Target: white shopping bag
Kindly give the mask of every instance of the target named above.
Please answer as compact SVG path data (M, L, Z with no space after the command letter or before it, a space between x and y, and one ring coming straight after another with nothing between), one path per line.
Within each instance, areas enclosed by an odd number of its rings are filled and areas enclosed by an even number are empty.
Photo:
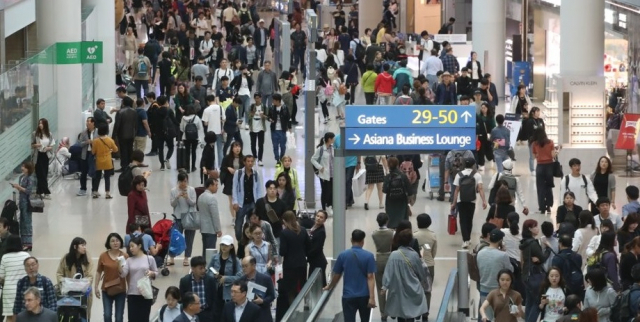
M355 174L352 180L352 189L354 197L358 197L360 196L365 192L366 188L366 171L365 169L361 169L358 173Z
M289 132L286 132L286 150L295 150L296 148L296 140L295 133L291 132L287 131Z

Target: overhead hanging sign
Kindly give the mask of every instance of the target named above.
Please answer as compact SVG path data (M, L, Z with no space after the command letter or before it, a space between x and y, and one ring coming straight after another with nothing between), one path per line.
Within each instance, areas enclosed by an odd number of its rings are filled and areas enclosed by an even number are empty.
M56 43L56 64L86 64L103 63L103 43L100 41L84 41L82 42L62 42Z
M406 106L402 105L382 106L359 106L353 105L346 108L345 146L347 150L432 150L475 149L476 122L475 106Z

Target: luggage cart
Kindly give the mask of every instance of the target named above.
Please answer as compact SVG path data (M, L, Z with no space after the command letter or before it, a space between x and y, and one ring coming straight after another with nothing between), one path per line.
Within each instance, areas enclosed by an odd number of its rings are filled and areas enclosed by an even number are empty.
M440 189L440 168L439 170L440 162L440 154L430 154L427 156L426 179L426 187L428 187L428 192L430 200L434 200L434 192L438 192Z
M56 289L56 303L58 308L57 312L59 321L71 319L74 320L78 319L78 322L88 322L88 297L87 293L83 294L78 294L74 292L70 292L69 294L61 294L59 289Z

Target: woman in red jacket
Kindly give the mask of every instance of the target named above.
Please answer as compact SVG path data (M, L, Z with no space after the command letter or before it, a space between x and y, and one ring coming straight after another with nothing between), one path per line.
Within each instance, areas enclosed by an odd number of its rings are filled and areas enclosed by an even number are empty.
M128 209L128 218L126 226L126 233L128 234L132 233L129 229L129 224L135 223L142 226L143 230L151 227L151 222L147 198L145 190L147 182L143 176L139 175L132 180L132 189L127 197Z

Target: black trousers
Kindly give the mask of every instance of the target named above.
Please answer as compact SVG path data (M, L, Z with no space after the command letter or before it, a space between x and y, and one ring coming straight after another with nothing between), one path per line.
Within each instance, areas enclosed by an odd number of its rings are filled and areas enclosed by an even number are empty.
M172 84L169 79L160 78L160 95L164 95L169 96L171 95L171 90Z
M326 120L329 117L328 106L327 107L328 103L327 101L320 103L323 115Z
M297 102L298 101L294 98L292 110L291 116L291 120L292 122L296 122L296 117L298 109Z
M553 194L552 190L554 186L553 169L553 163L547 164L538 164L536 168L536 186L538 202L538 209L541 211L545 211L549 209L553 206Z
M48 187L48 177L49 159L46 152L38 152L37 157L35 168L35 172L37 180L37 189L36 194L51 194Z
M264 139L265 131L260 131L258 132L250 132L251 146L252 155L259 160L262 161L264 149Z
M241 138L241 134L239 129L235 132L231 133L227 133L227 137L223 150L225 155L227 154L227 150L231 144L232 141L234 140L238 142L242 145L243 143Z
M149 321L151 310L152 300L146 300L143 296L139 295L127 295L128 307L128 321Z
M375 93L373 92L370 93L366 92L364 93L366 105L374 105L375 97Z
M326 207L332 206L333 196L333 178L330 178L330 180L326 180L320 179L321 187L321 197L322 209L326 211Z
M157 140L157 144L156 146L159 160L162 165L165 161L170 159L174 151L174 139L169 137L158 137ZM167 153L166 158L165 160L164 152L164 147L166 143L167 149Z
M484 166L485 164L485 157L487 161L491 161L494 159L493 156L493 150L491 144L491 142L487 140L483 137L484 138L479 138L481 145L480 150L477 151L477 162L478 166Z
M196 152L198 144L198 140L184 140L185 147L187 151L187 154L191 154L190 159L191 157L191 167L195 169L196 159Z
M132 138L130 139L118 138L118 146L120 153L120 162L121 168L125 168L130 164L132 160L133 146L134 139Z
M458 215L460 224L460 228L463 240L464 241L470 241L471 237L470 237L473 225L473 218L475 210L475 203L471 202L458 202L457 205L459 214Z

